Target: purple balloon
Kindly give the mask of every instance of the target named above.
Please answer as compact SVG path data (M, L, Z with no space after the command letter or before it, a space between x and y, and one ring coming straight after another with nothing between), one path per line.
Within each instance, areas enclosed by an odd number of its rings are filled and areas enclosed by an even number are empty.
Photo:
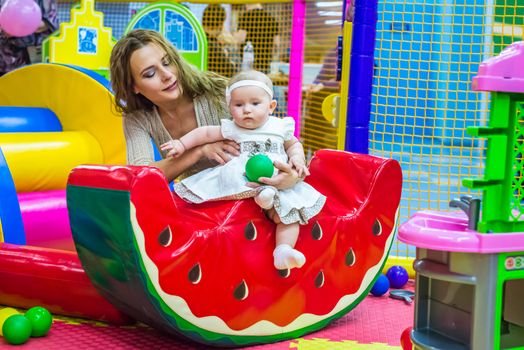
M7 0L0 10L0 28L8 34L17 37L21 37L29 35L35 32L42 22L42 13L40 8L36 2L32 0Z

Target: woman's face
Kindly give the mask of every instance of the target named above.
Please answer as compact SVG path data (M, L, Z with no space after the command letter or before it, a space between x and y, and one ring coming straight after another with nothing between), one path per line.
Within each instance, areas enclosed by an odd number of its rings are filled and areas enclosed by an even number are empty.
M173 62L171 62L166 52L157 45L151 43L132 53L130 60L131 71L134 81L134 91L136 94L140 93L156 105L160 105L167 102L171 102L182 95L182 90L177 78L177 71Z

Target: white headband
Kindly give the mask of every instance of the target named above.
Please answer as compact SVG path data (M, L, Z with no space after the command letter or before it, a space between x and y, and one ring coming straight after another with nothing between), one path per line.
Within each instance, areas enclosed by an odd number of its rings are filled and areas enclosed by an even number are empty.
M266 84L262 82L254 80L241 80L234 83L230 86L226 88L226 97L227 105L229 105L231 98L231 92L235 89L240 87L249 86L254 86L259 87L265 90L272 99L273 97L273 92L271 88Z

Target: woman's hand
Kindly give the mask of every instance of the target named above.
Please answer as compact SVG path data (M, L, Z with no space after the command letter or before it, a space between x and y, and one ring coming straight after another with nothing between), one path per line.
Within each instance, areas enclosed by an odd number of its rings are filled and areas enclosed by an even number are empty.
M231 159L231 155L236 156L240 155L240 146L236 142L229 140L225 140L207 144L200 146L200 150L202 154L202 156L208 158L208 159L217 161L220 164L225 164Z
M289 164L278 161L274 161L274 166L279 170L278 174L270 178L264 177L259 178L259 183L254 183L250 182L245 185L254 188L258 187L262 185L268 185L273 186L280 190L288 189L294 186L300 179L297 171L293 169L291 165Z
M259 183L249 182L246 185L253 188L256 188L263 185L270 185L275 187L280 190L283 190L291 188L301 179L299 176L297 171L293 169L291 165L283 162L278 161L274 161L274 166L279 170L278 174L270 178L264 177L259 178ZM265 211L268 218L276 224L282 223L281 222L280 218L274 208Z

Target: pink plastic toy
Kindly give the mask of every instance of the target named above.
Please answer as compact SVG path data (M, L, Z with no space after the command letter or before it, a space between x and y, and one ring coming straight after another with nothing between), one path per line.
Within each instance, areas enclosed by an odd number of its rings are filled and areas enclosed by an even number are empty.
M524 67L523 63L524 53L524 41L512 43L498 55L487 60L480 64L477 76L473 77L472 90L479 91L491 91L524 93Z

